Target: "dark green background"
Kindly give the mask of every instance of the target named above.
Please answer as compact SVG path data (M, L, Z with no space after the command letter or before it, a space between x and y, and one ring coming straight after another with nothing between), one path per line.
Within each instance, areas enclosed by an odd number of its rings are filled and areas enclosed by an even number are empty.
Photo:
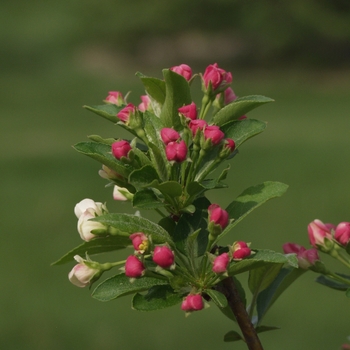
M18 2L3 1L0 10L1 70L0 119L1 141L1 236L0 253L2 266L0 344L5 349L188 349L246 349L243 344L222 343L223 336L233 325L213 306L186 319L179 307L148 314L130 310L130 297L108 303L100 303L89 297L89 290L76 288L68 282L67 275L73 265L50 267L50 263L81 242L77 232L73 206L86 197L107 203L110 211L131 211L127 204L113 202L111 191L97 174L100 165L74 151L70 145L86 139L86 135L99 134L104 137L125 135L120 129L81 108L85 104L100 104L109 90L132 91L130 101L137 103L143 88L134 74L138 70L161 78L161 69L182 63L188 63L198 72L214 61L234 74L233 88L238 95L259 94L274 98L277 102L259 108L248 115L268 122L268 130L241 147L239 155L234 159L229 176L230 189L209 193L210 199L225 206L246 187L268 180L281 181L290 185L287 194L264 205L236 227L225 243L241 240L251 241L254 248L268 248L280 251L283 242L292 241L308 246L307 224L316 218L329 222L349 221L350 176L349 127L350 93L348 1L293 1L288 6L272 0L261 3L250 1L171 1L125 2L104 1ZM266 349L338 349L350 333L348 318L350 302L344 295L314 283L315 274L309 273L301 277L279 300L266 318L265 325L280 326L281 330L262 334L261 339ZM109 260L123 259L129 252L108 255ZM326 263L335 268L336 264L323 256Z

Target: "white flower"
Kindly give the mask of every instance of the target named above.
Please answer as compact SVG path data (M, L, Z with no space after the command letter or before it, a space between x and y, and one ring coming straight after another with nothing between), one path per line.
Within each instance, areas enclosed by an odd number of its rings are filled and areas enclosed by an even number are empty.
M92 268L88 266L85 264L86 260L85 260L78 255L77 255L73 257L79 263L73 267L68 276L69 279L71 283L79 287L84 287L90 284L90 283L94 276L100 272L100 270L98 269Z
M133 194L129 192L126 188L115 185L114 188L113 192L113 196L114 200L124 201L131 200L133 196Z
M96 216L99 216L105 214L103 213L108 213L108 211L106 207L103 203L92 201L94 200L88 198L81 201L77 204L76 205L74 209L75 215L77 216L78 220L82 214L88 209L92 209L96 214Z

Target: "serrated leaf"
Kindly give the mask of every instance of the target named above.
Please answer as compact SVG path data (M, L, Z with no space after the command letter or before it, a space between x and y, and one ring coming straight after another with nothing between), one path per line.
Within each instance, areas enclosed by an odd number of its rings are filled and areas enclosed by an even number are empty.
M282 268L278 275L268 288L267 288L259 294L257 300L257 304L258 322L262 322L261 321L269 309L284 291L300 276L307 271L303 269L299 268Z
M86 109L98 115L103 117L108 120L116 124L119 120L118 116L117 118L117 113L119 113L119 111L125 107L125 105L118 107L117 105L113 104L103 104L105 105L89 106L82 106Z
M143 277L135 279L131 282L129 278L124 274L119 274L107 279L98 285L92 293L92 297L98 300L103 302L110 301L117 298L122 296L139 292L145 291L156 285L165 285L169 283L166 280L143 276Z
M159 244L169 242L167 243L172 244L172 241L167 231L166 231L160 226L145 218L133 215L120 213L111 213L105 215L94 218L93 221L97 221L114 228L121 234L131 234L137 232L142 232L147 235L151 235L153 242Z
M162 80L156 78L150 77L148 77L138 72L137 74L140 78L143 84L148 95L159 103L163 104L165 100L166 92L165 82Z
M235 142L235 147L237 148L243 143L250 138L264 131L266 127L266 123L258 120L248 118L240 121L234 121L227 124L221 127L221 130L225 133L225 137L233 139Z
M173 197L178 197L182 195L182 188L181 184L175 181L168 181L157 185L158 186L155 186L162 194L167 195Z
M164 207L165 204L162 202L160 200L156 195L153 190L149 189L145 189L137 192L135 194L132 201L132 204L134 208L143 209L154 209L162 207Z
M177 109L185 105L189 105L192 101L189 84L186 79L182 76L168 69L163 70L163 75L165 80L166 88L166 96L160 117L165 127L173 128L178 131L183 129Z
M223 308L227 307L228 303L226 297L221 292L211 289L209 289L205 291L212 300L219 308Z
M182 302L182 295L176 292L168 285L160 285L151 287L145 295L139 294L135 294L132 300L132 308L138 311L153 311L171 307L178 304Z
M134 169L130 166L118 160L112 155L111 151L111 147L105 144L93 142L81 142L73 146L77 151L90 157L100 162L124 177L127 178Z
M129 179L129 183L130 183L136 188L152 187L152 183L158 183L159 177L158 179L158 174L154 167L153 166L149 164L150 165L146 165L139 169L135 170L130 174Z
M272 99L264 96L256 95L252 95L250 96L240 97L233 102L224 107L217 112L214 117L213 121L216 125L221 126L227 123L244 115L250 111L264 104L275 101Z
M283 264L288 263L288 259L284 256L286 255L270 250L256 250L254 254L240 261L236 262L231 262L228 269L228 274L232 276L241 273L257 268L272 264Z
M99 237L92 240L88 242L85 242L77 247L70 251L58 260L50 265L59 265L64 264L68 262L74 261L74 256L77 255L84 257L87 252L89 256L106 252L123 249L131 244L129 237L121 236L109 236L107 237Z
M224 338L224 342L231 342L236 341L243 340L242 336L239 333L235 331L229 331L229 332L225 334Z
M267 201L273 198L278 197L285 193L288 187L288 185L278 182L269 182L271 181L250 187L242 192L234 201L229 204L226 210L229 214L230 218L235 220L229 224L218 237L214 243L216 243L223 237L236 225L251 212Z

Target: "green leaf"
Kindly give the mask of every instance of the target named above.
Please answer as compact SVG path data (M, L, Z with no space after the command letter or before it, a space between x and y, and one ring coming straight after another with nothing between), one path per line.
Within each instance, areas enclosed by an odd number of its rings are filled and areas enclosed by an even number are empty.
M256 329L255 329L257 333L260 333L273 330L277 330L281 328L273 326L265 326L261 325L261 326L256 327Z
M125 105L118 107L117 105L113 104L103 104L105 105L91 106L82 106L86 109L98 115L103 117L108 120L116 124L119 120L118 116L117 118L117 113L119 113L119 111L125 107Z
M135 75L139 76L143 84L148 95L159 103L162 104L164 103L166 94L166 89L165 82L162 80L156 78L148 77L139 72Z
M121 236L110 236L106 237L99 237L87 242L85 242L77 247L70 251L58 260L51 265L59 265L64 264L68 262L74 261L74 256L77 255L84 257L87 252L89 256L100 253L123 249L131 244L129 237Z
M316 282L328 287L330 287L330 288L342 291L346 291L349 287L349 285L334 280L326 276L322 275L321 275L317 277ZM344 278L346 278L350 280L350 277L342 274L337 274L340 276Z
M88 139L94 142L101 143L108 145L110 147L116 141L114 140L116 139L112 138L105 139L98 135L90 135L89 134Z
M250 187L242 192L234 201L230 203L226 209L229 214L230 218L235 220L229 224L218 237L215 243L216 243L224 236L237 224L252 211L270 199L280 196L287 191L288 185L278 182L269 182L271 181Z
M260 322L263 318L266 313L269 309L284 291L300 276L308 270L297 268L293 268L289 267L287 268L282 268L278 275L268 288L259 293L257 300L257 305L258 321Z
M241 273L261 267L272 264L284 264L289 262L287 257L284 254L272 251L273 250L257 250L256 253L240 261L236 262L231 262L228 269L228 274L232 276Z
M242 337L238 332L234 331L229 331L231 332L226 333L224 337L224 342L231 342L235 341L244 340Z
M130 166L118 160L112 155L111 151L111 147L105 144L94 142L81 142L73 146L77 151L86 155L100 162L124 177L127 178L134 169Z
M152 165L146 165L141 168L133 171L130 175L129 177L129 181L135 188L139 188L152 187L153 182L154 183L158 183L158 174L157 172Z
M92 297L100 301L110 301L117 298L122 296L139 292L145 291L156 285L165 285L169 283L165 280L145 276L140 278L135 279L131 282L129 277L122 273L107 279L98 285L92 293Z
M221 292L211 289L209 289L205 291L205 292L219 308L223 308L227 307L228 303L226 297Z
M178 131L180 131L183 129L177 109L185 105L189 105L192 101L189 84L186 79L182 76L168 69L163 70L163 75L165 80L166 88L166 96L164 104L161 113L160 117L165 127L173 128Z
M147 235L151 235L153 242L159 244L168 242L171 245L172 241L167 231L166 231L160 226L145 218L133 215L120 213L111 213L105 215L94 218L93 221L97 221L114 228L121 234L131 234L137 232L142 232Z
M139 311L153 311L162 309L170 307L178 304L182 302L182 295L178 293L174 292L174 290L168 285L159 285L151 287L145 295L139 294L135 294L132 300L132 308Z
M167 195L173 197L178 197L182 195L182 187L180 183L173 181L167 181L155 186L162 194Z
M136 192L132 200L132 204L134 208L143 209L154 209L162 207L164 207L165 204L158 198L152 189L146 189Z
M225 137L233 139L235 142L235 147L237 148L244 142L250 138L264 131L266 127L266 123L258 120L248 118L240 121L234 121L226 124L220 128L225 133Z
M234 101L221 109L216 113L212 121L217 125L221 126L227 123L244 115L250 111L264 104L275 101L273 99L263 96L256 95L248 96L239 98Z

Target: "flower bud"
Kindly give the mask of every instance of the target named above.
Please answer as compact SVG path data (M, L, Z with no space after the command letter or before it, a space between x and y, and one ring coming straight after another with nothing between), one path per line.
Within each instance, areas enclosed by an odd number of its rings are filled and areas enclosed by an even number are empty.
M123 157L128 157L128 154L131 149L132 149L129 143L130 142L128 142L124 140L120 140L122 141L117 141L112 144L112 154L119 160Z
M251 255L251 250L248 246L246 242L242 241L238 241L234 243L232 249L233 251L232 256L234 260L241 260Z
M225 140L225 147L229 149L231 153L235 150L235 144L234 140L228 138L226 139Z
M219 144L224 137L225 136L218 126L212 125L214 126L206 126L204 130L204 136L206 140L210 139L212 143L212 145L216 145Z
M133 248L134 246L135 251L141 254L142 254L148 249L149 243L148 238L144 233L140 232L136 232L136 233L131 234L129 238L132 240Z
M94 280L100 273L100 269L90 267L88 261L83 259L78 255L74 255L74 259L79 263L73 267L68 276L69 279L71 283L79 287L84 287L90 284L92 280Z
M148 95L144 95L140 96L140 97L142 101L143 102L139 104L138 109L142 112L146 112L144 111L149 110L151 100L150 99Z
M95 221L91 221L91 219L93 219L97 216L93 209L90 208L85 211L79 218L77 226L78 231L82 240L86 241L90 241L92 239L96 237L96 235L91 231L98 231L101 233L107 233L107 229L108 229L105 225L99 222Z
M109 180L117 180L121 181L125 180L123 176L118 173L114 170L111 169L104 165L102 165L102 169L98 171L98 174L103 178Z
M165 246L156 246L153 253L153 261L158 265L163 268L167 268L172 267L170 266L174 264L174 254L172 250L169 247Z
M105 214L103 213L108 213L107 207L103 203L99 202L96 202L91 199L86 198L75 205L74 212L78 219L79 219L82 214L88 209L92 209L92 210L96 216L99 216Z
M163 141L165 145L169 144L170 142L174 142L178 140L180 137L179 133L175 130L171 128L162 128L160 133L162 141Z
M214 259L212 271L218 274L226 272L228 265L230 261L230 258L228 253L222 253L222 254L218 256Z
M195 103L193 101L190 105L186 105L182 107L178 108L178 112L184 116L184 117L189 119L194 120L197 118L197 108Z
M212 64L214 65L209 65L206 69L202 77L204 85L207 91L208 89L209 91L209 85L211 85L211 87L212 91L216 93L216 92L223 91L232 81L232 76L230 72L226 72L226 71L218 67L217 63Z
M198 129L202 130L208 125L206 121L202 119L194 119L196 120L191 120L189 124L189 127L192 132L193 136L195 136L197 132Z
M180 64L179 66L174 66L170 68L170 70L180 75L181 75L188 81L191 79L192 75L192 70L188 65L184 64Z
M331 229L335 229L334 225L330 224L325 224L321 221L317 219L316 219L308 225L308 233L310 242L313 247L317 248L317 245L322 246L326 245L325 244L325 239L331 240L332 238Z
M294 243L287 243L283 245L283 250L285 254L294 253L295 253L298 260L298 264L300 268L305 269L315 264L316 261L320 260L317 250L317 249L313 248L311 249L307 249L304 247Z
M183 162L186 159L187 155L187 148L186 144L184 140L179 141L181 142L169 142L166 146L165 153L166 151L166 156L169 161L173 161L179 163Z
M136 256L132 255L126 259L125 270L125 275L128 277L133 278L137 278L143 276L144 272L145 272L145 268L143 264Z
M118 106L122 106L125 102L122 94L118 91L109 91L109 95L106 97L105 101L112 104L116 104Z
M218 101L220 106L224 106L227 105L237 99L237 97L232 89L233 88L228 87L228 88L216 96L216 101Z
M114 188L113 192L113 196L114 200L124 201L131 200L132 200L133 196L133 194L128 191L127 188L122 187L115 185Z
M342 222L338 224L335 230L335 234L334 236L335 240L339 242L341 245L345 246L349 243L350 239L350 222Z
M220 207L219 205L215 204L211 204L208 208L209 218L209 222L213 222L216 225L218 225L223 229L228 225L229 221L229 216L228 212Z
M183 301L181 307L182 310L189 312L202 310L204 307L204 305L202 297L200 294L189 294Z
M131 103L129 103L129 104L117 113L117 116L122 122L127 123L129 122L130 116L136 112L136 106Z

